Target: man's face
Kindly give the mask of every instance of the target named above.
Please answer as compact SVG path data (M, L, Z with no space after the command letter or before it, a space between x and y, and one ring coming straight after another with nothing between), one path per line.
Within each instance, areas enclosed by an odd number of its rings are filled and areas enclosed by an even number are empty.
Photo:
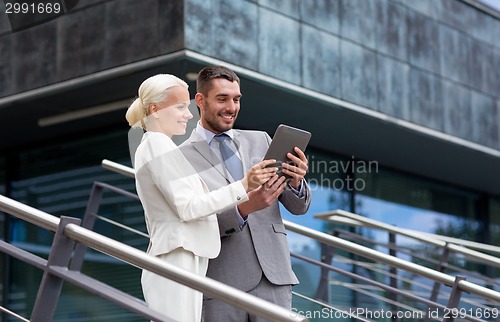
M241 96L240 87L237 81L231 82L222 78L218 78L211 81L212 85L206 96L199 93L197 95L197 103L201 111L201 121L204 128L216 134L219 134L232 128L237 117L240 107L240 100Z

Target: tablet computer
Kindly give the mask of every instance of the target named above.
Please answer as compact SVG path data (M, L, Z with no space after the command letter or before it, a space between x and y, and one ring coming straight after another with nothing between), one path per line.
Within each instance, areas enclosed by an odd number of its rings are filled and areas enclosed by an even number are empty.
M278 175L283 175L281 171L281 164L285 162L288 163L293 162L287 157L287 153L291 153L296 156L298 155L294 151L294 147L298 147L303 151L305 151L311 137L311 133L307 131L282 124L278 126L271 143L265 155L264 159L274 159L278 162L272 166L278 167Z

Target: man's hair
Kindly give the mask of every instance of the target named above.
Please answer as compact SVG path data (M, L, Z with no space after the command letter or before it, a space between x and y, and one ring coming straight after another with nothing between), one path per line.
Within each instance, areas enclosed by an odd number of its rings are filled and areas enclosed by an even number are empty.
M211 88L213 79L222 78L227 80L231 82L235 81L240 85L240 80L236 73L230 69L224 66L209 66L204 68L198 73L197 80L197 92L206 95Z

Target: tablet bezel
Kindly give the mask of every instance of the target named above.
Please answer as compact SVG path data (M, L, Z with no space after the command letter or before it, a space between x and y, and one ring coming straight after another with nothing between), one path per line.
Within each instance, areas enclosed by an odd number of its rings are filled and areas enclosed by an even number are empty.
M269 146L264 158L266 160L275 158L276 162L273 166L278 167L278 175L284 175L281 171L281 167L282 163L293 163L287 156L287 153L291 153L296 156L298 156L293 147L297 147L304 152L310 140L311 136L310 132L283 124L280 124L277 128L270 145Z

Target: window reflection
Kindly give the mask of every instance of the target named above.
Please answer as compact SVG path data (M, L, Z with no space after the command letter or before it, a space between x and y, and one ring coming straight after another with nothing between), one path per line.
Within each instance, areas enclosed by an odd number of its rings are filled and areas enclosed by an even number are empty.
M497 0L475 0L478 2L482 4L487 6L488 7L497 11L500 12L500 2Z
M459 217L452 215L435 211L399 204L362 195L356 196L357 204L357 213L364 215L372 219L401 228L415 230L421 232L446 235L454 237L463 237L463 232L454 232L454 227L457 226L463 227L464 222L470 222L471 227L464 227L475 232L477 228L478 223L472 220L468 221Z
M125 165L130 165L130 156L128 152L127 128L123 130L111 131L105 135L99 135L70 140L23 151L18 156L16 175L10 183L10 197L16 200L55 216L67 216L83 218L93 184L98 181L135 193L135 180L102 168L101 161L106 158ZM137 321L142 320L134 314L122 309L117 310L114 304L104 301L100 297L87 293L68 283L64 287L54 320L65 320L80 317L93 321L107 315L109 320ZM138 298L143 298L140 286L140 269L89 249L86 253L86 258L82 272L120 289ZM11 297L6 300L10 307L18 307L17 312L24 316L29 316L38 289L42 271L19 261L10 261L9 266L10 277L9 293ZM9 220L10 243L44 258L48 257L54 234L10 215ZM139 202L107 191L102 196L98 214L141 231L145 230L143 212ZM143 250L147 247L147 238L139 238L131 232L102 221L98 219L94 231Z
M382 252L435 269L439 268L442 251L434 246L403 236L395 237L397 251L391 251L388 246L390 239L388 232L381 230L346 226L323 221L314 218L314 214L339 209L346 210L399 228L481 242L488 241L488 236L500 236L500 199L490 205L491 216L496 218L487 232L484 224L488 217L485 211L485 197L477 192L473 192L417 177L377 167L375 171L357 171L361 168L351 169L345 166L345 171L335 171L340 168L322 168L318 165L346 164L355 158L342 158L313 151L307 158L318 163L308 174L307 178L312 190L312 202L308 213L302 217L289 214L282 206L283 219L331 234L335 230L341 233L340 237ZM316 266L292 257L293 267L301 283L293 290L307 296L319 298L334 305L347 307L358 306L375 309L390 309L390 305L356 290L358 282L342 275L330 272L325 276L323 271ZM430 294L433 286L432 281L396 270L392 271L385 265L350 254L335 249L335 257L331 265L388 285L394 283L398 288ZM449 257L446 272L450 274L467 276L468 280L483 283L480 277L487 273L483 264L471 262L462 256L453 255ZM288 237L291 252L318 260L325 257L325 247L311 239L289 232ZM356 189L339 188L339 182L343 179L345 184L350 177L351 182L357 180L363 183L362 188ZM308 308L312 305L294 296L294 307L299 309L303 306Z
M493 198L490 200L489 211L489 236L490 240L489 242L491 245L500 246L500 198ZM500 268L491 268L490 273L496 280L500 282ZM500 257L500 253L492 253L493 256ZM497 286L496 291L500 290L500 286Z
M0 194L5 196L6 194L6 178L5 174L6 170L6 165L5 158L0 156ZM5 238L5 233L4 231L6 216L3 212L0 211L0 240L4 240ZM1 256L0 256L1 259L3 257Z

